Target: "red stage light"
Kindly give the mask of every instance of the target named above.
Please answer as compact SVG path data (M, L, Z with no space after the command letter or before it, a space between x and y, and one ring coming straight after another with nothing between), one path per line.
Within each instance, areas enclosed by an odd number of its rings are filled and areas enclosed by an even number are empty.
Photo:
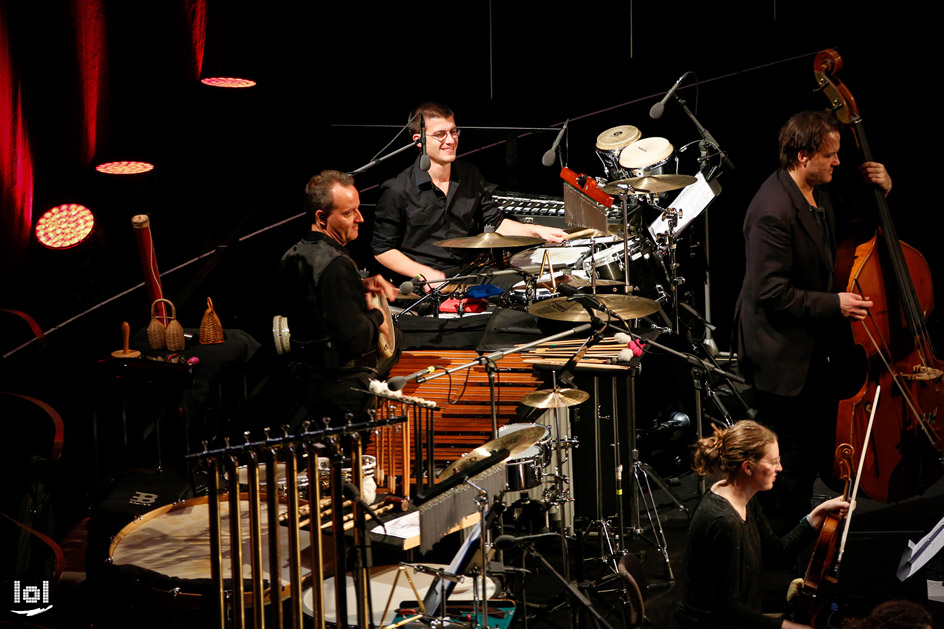
M63 249L72 247L83 241L91 232L94 226L94 216L88 208L77 204L65 204L50 209L41 216L35 228L36 236L40 243L51 249Z
M146 162L122 161L116 162L106 162L95 167L97 171L107 174L123 175L144 173L154 169L154 165Z
M247 79L236 78L230 77L213 77L201 79L201 83L214 87L237 88L243 88L255 86L257 82Z

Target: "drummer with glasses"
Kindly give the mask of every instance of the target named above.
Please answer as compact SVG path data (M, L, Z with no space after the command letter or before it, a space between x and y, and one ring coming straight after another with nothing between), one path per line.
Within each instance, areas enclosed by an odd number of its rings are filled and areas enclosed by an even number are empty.
M420 157L408 168L383 184L377 206L371 248L376 260L386 268L406 278L421 276L430 282L447 278L445 271L470 263L477 255L476 250L445 248L434 245L437 241L480 234L490 227L501 234L538 237L553 243L562 242L566 234L560 229L548 226L523 224L506 218L489 191L487 182L475 166L456 160L460 130L456 126L453 111L440 103L428 102L420 105L411 112L408 127L413 139L420 147L421 123L425 123L426 149L431 164L427 172L420 168Z

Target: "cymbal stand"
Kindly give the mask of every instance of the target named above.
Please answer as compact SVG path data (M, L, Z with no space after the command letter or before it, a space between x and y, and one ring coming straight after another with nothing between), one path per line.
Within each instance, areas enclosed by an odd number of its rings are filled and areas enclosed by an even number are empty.
M668 227L668 232L660 235L664 240L664 247L669 257L668 272L672 302L672 310L671 323L673 332L678 334L680 329L679 318L679 286L685 283L685 278L678 275L677 248L677 242L675 230L682 212L673 208L663 209L654 203L653 205L661 210Z

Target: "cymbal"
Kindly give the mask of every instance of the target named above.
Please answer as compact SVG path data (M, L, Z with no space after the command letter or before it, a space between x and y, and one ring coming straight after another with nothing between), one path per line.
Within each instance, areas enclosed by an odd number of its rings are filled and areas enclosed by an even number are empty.
M660 193L687 187L697 181L696 177L684 175L656 175L623 179L609 182L600 189L607 194L614 196L619 196L621 192L621 186L627 186L637 191Z
M497 232L486 232L473 236L449 239L433 242L437 246L447 248L470 248L474 249L528 247L547 242L543 239L536 237L503 235Z
M575 288L591 287L591 280L582 277L574 276L567 276L567 279L563 282ZM594 284L599 287L623 285L626 283L621 280L597 279Z
M571 322L586 322L591 320L587 311L577 300L569 301L567 297L559 297L538 302L532 305L528 311L535 316L548 319ZM614 295L597 295L596 298L609 309L619 316L625 319L634 319L658 312L660 308L659 304L651 299L630 295Z
M438 478L442 479L462 471L473 463L491 456L496 450L507 449L510 457L520 454L537 443L545 434L545 429L541 426L532 427L508 433L475 448L448 466L440 473Z
M589 394L581 390L572 388L553 388L555 389L538 390L523 396L520 401L522 404L530 407L546 409L551 408L560 408L572 406L579 404L589 399Z

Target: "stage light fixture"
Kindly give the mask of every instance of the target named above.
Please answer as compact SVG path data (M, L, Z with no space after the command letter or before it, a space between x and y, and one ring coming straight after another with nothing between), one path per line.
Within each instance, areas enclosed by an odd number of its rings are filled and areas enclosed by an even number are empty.
M36 225L35 232L38 241L47 248L54 249L67 249L77 245L88 237L94 228L94 217L91 211L84 206L77 204L64 204L50 209L41 216Z
M232 77L209 77L201 79L201 83L214 87L233 88L245 88L255 86L256 82L252 80Z
M154 170L154 165L146 162L128 161L114 161L100 164L94 168L98 171L106 174L125 175L139 174Z

